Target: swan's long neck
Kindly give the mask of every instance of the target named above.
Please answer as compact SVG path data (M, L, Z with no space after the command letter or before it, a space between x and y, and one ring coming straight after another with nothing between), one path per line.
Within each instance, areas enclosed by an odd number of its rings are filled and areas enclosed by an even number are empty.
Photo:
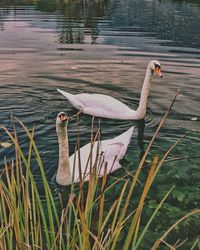
M148 65L146 72L145 78L143 84L141 93L140 97L139 106L137 110L136 111L138 118L138 119L142 119L145 115L146 111L147 101L151 85L151 81L153 73L153 72Z
M72 183L72 176L70 168L69 155L68 136L67 130L67 126L63 124L61 127L61 125L57 125L56 128L58 137L59 149L59 161L57 174L56 178L57 182L61 185L68 185Z

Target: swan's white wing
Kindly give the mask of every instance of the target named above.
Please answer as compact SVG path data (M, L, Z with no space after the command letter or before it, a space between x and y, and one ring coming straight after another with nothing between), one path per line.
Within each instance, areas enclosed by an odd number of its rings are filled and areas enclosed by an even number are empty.
M121 167L120 163L119 162L125 155L132 136L134 129L134 127L131 127L130 129L118 136L110 140L107 140L106 143L102 143L102 151L104 151L104 163L107 163L107 173L112 172ZM100 173L103 175L103 172Z
M92 158L90 154L91 150L91 143L89 143L84 146L80 148L80 160L81 164L79 166L79 161L78 152L74 153L70 158L70 163L71 173L74 173L74 180L75 182L79 181L79 167L81 167L81 170L82 178L87 181L89 178L90 169L91 165L93 169L95 166L97 170L97 175L102 176L104 173L105 165L107 165L107 174L111 172L117 169L115 166L118 161L114 161L118 152L120 152L120 147L121 147L120 143L116 143L115 145L109 144L109 140L104 140L100 142L95 142L93 145L92 156ZM100 147L100 149L98 149L98 148L98 143ZM97 159L97 163L96 165L96 161ZM111 171L111 167L113 170Z
M97 94L80 94L76 95L77 99L82 103L83 107L83 112L90 115L99 117L112 118L122 118L125 113L125 115L128 113L132 112L132 111L129 107L118 100L112 97L107 95Z
M112 107L113 105L117 110L117 108L121 108L125 109L129 107L118 100L110 96L101 94L91 94L83 93L81 94L77 94L76 96L78 100L82 103L85 108L91 107L93 106L97 106L100 108L105 108L107 107L108 109Z
M79 110L83 110L83 108L84 108L82 104L76 97L76 95L71 94L67 92L63 91L59 89L56 90L66 97L71 104L77 109Z
M128 145L132 136L134 129L133 125L132 128L131 126L128 130L121 134L110 140L109 139L110 143L123 143L124 145Z
M134 111L129 108L129 107L118 100L112 97L107 95L97 94L89 94L85 93L74 95L71 94L67 92L57 89L61 94L63 94L74 107L82 111L84 112L82 113L88 114L93 116L109 118L120 119L129 119Z
M91 143L89 143L84 146L80 148L81 171L83 179L88 181L90 169L90 166L94 167L96 161L98 158L97 169L97 174L101 176L105 173L104 172L105 166L107 166L107 174L116 170L121 167L119 160L123 158L126 152L134 129L132 126L130 129L118 136L112 139L108 140L104 140L99 142L97 141L93 144L92 157L90 156L91 148ZM75 182L79 181L79 163L78 152L69 157L70 162L71 174L74 170L74 180Z
M106 151L103 151L103 160L100 162L99 167L99 175L102 176L105 172L105 167L107 168L106 171L107 175L108 174L116 170L121 166L119 162L119 160L123 158L124 154L122 154L123 149L125 145L122 143L113 143L111 144L107 144L105 148L103 149ZM126 148L127 150L127 147Z
M93 145L92 154L92 158L90 154L91 150L91 143L89 143L84 146L80 148L80 165L79 164L79 160L78 151L76 151L72 156L71 155L69 160L70 162L71 173L74 173L74 180L75 182L79 181L79 169L81 166L81 169L82 177L87 181L89 177L90 170L90 166L92 166L93 168L96 159L100 153L100 150L98 150L98 142L95 142ZM92 163L91 161L92 159Z

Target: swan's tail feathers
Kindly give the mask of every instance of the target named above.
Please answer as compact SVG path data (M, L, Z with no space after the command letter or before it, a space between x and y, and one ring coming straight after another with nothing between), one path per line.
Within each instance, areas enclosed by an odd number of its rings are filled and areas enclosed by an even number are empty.
M74 95L59 89L56 90L59 92L67 98L68 100L76 109L81 110L83 109L83 106L76 96L77 95Z
M134 132L134 128L133 126L128 129L128 130L116 137L115 137L114 141L117 142L119 141L120 142L126 145L127 143L128 145L130 141L133 133Z
M134 128L135 127L132 127L117 137L110 143L109 143L107 148L105 154L106 161L117 158L118 160L118 161L123 158L126 153L129 143L130 143Z
M132 127L130 128L119 136L119 140L123 145L120 150L119 155L118 153L118 157L119 161L121 158L122 160L125 155L129 144L131 140L132 134L133 136L134 127Z
M134 131L134 127L132 125L132 127L127 130L127 131L122 134L122 136L123 134L125 138L131 139L132 136Z
M63 95L68 99L70 99L74 97L74 95L62 90L58 89L56 90L59 92Z

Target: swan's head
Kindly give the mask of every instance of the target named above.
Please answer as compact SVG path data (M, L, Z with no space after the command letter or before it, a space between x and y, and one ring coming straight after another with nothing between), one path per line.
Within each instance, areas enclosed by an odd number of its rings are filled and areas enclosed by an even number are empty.
M160 77L163 77L161 70L161 66L160 62L156 60L152 60L152 62L151 60L148 66L149 66L149 67L152 71L153 72L158 73L156 74Z
M68 117L66 113L64 112L60 112L57 116L56 121L56 125L62 127L66 126L66 125L68 121Z

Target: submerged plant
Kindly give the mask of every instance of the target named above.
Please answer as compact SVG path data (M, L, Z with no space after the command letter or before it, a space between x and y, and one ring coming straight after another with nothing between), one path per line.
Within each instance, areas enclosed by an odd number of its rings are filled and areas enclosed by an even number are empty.
M95 250L102 249L112 250L117 249L119 241L123 242L121 248L125 250L132 249L139 249L146 233L155 217L174 187L171 187L156 207L145 226L141 227L141 221L146 199L151 186L164 161L175 146L182 138L173 145L171 147L159 161L159 156L155 156L148 169L148 172L140 197L134 197L133 192L137 190L139 177L152 144L164 122L176 98L175 98L159 125L137 169L133 175L129 173L113 181L108 180L110 177L106 175L106 171L102 178L98 178L95 171L95 166L93 166L88 183L80 179L79 184L73 184L69 187L70 191L66 194L67 198L63 198L59 193L56 198L46 178L42 161L34 139L34 128L30 131L22 122L18 121L25 131L29 140L28 154L24 153L18 139L15 129L13 133L9 132L7 128L3 128L15 146L15 158L10 163L5 159L5 168L1 175L0 184L0 249L83 249L87 250L91 249ZM35 158L42 177L45 198L41 194L31 168L33 155ZM200 212L200 209L190 213L181 219L175 224L161 237L155 242L153 249L157 249L161 242L172 249L174 249L164 240L168 233L180 222L189 216ZM107 200L117 184L119 187L119 191L114 200L109 202L109 208L107 204ZM91 130L91 145L95 139L99 137L99 130L95 136ZM198 238L193 245L193 250L200 245ZM79 148L79 136L77 142L77 148Z

